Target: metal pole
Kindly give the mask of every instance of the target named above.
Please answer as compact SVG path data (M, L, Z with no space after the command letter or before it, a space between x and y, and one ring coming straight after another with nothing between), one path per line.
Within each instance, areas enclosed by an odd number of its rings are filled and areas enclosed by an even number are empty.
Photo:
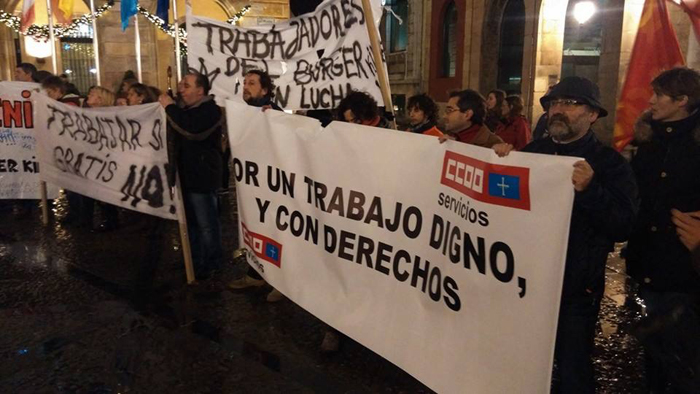
M53 18L51 4L51 0L46 0L49 26L49 36L52 58L52 67L54 76L58 74L58 67L56 53L54 31ZM45 226L49 224L49 214L47 194L47 185L45 181L40 181L40 191L42 203L42 222Z
M94 4L94 0L90 0L90 11L92 15L93 40L93 45L95 57L96 73L96 81L98 86L101 86L101 75L99 55L99 46L97 26L96 21Z
M134 16L135 26L135 48L136 52L137 72L138 79L141 84L143 82L142 77L141 53L140 36L138 18L138 13Z
M175 45L176 67L177 83L182 79L181 62L180 34L179 29L178 17L177 4L177 0L173 0L173 15L175 30Z
M51 49L52 59L52 64L54 76L58 74L58 69L56 55L54 31L53 17L52 13L51 0L46 0L47 7L49 28Z

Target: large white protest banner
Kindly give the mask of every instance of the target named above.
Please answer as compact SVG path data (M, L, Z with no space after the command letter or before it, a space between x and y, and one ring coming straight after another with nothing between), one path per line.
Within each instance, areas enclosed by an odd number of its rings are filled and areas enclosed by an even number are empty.
M42 170L40 178L72 191L118 206L177 221L175 196L167 178L168 164L165 112L158 103L127 107L116 107L85 109L63 104L42 95L34 98L36 127L40 130L37 140L37 153Z
M325 0L314 12L276 24L246 28L187 14L188 65L191 70L199 71L208 77L218 103L223 106L224 99L241 100L244 74L252 69L259 69L268 72L276 85L274 101L284 109L334 109L350 90L366 91L382 105L383 101L377 78L377 69L373 56L361 0ZM378 22L382 15L381 0L372 0L373 15ZM383 64L380 70L385 73Z
M38 84L21 82L0 82L0 199L41 199L39 174L40 168L36 156L36 141L35 134L38 130L34 118L32 98L40 94ZM56 198L58 194L58 188L50 185L48 189L48 198Z
M241 228L241 245L246 248L248 262L272 285L303 308L388 359L440 393L548 393L569 226L574 194L571 182L573 158L516 153L500 159L490 150L451 141L441 145L432 137L335 122L323 129L316 120L275 111L265 111L228 101L227 113Z

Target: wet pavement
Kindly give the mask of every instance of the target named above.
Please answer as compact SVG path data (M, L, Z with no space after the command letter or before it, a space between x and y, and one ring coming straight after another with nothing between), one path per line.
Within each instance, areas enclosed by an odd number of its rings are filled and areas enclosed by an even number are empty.
M348 338L343 339L340 352L329 357L318 350L327 326L287 299L270 305L265 299L269 287L247 292L230 292L223 284L243 274L245 265L231 260L216 278L195 286L186 286L176 223L125 211L120 212L120 228L107 232L92 231L88 227L59 223L65 215L63 198L55 202L50 226L42 226L38 207L29 212L16 204L0 200L0 393L221 393L244 392L269 393L344 392L428 393L433 392L405 372ZM636 313L627 300L633 288L624 274L624 264L616 250L609 258L606 295L602 307L595 354L600 393L640 393L645 384L641 349L628 332ZM226 255L231 256L237 245L235 206L225 197L222 213ZM100 215L96 209L95 225Z

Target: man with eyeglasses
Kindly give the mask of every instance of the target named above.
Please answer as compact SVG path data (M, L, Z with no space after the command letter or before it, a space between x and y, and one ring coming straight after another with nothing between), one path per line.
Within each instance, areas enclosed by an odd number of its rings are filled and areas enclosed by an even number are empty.
M548 109L548 137L530 143L523 148L523 152L579 157L583 159L575 163L571 179L575 192L575 197L571 221L555 350L555 357L559 378L555 392L568 393L595 393L594 367L591 358L594 345L595 329L605 283L604 276L608 253L613 250L614 243L626 240L630 233L638 210L638 194L633 172L630 166L620 154L613 149L602 144L591 129L591 125L599 118L607 115L607 111L601 106L599 88L592 82L582 77L567 77L553 87L549 93L540 99L541 104ZM514 148L509 144L499 144L493 148L499 156L505 156Z
M447 135L438 138L441 143L447 140L454 140L486 148L490 148L497 144L503 143L502 139L496 135L483 124L486 116L486 106L484 98L477 92L473 90L468 89L451 93L445 110L444 124Z

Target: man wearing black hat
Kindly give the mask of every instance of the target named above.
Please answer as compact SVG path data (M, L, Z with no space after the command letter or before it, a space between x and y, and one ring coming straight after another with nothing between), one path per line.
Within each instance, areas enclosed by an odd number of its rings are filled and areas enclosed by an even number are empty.
M540 99L541 104L548 109L548 123L549 137L529 143L522 151L527 152L580 157L584 159L575 163L572 178L575 194L569 237L555 351L555 359L559 376L559 393L595 393L595 385L591 355L593 349L596 323L604 288L604 272L608 253L613 249L614 243L627 239L633 225L638 208L637 188L632 170L623 157L612 148L604 146L596 137L590 126L599 118L606 116L607 112L600 103L599 88L592 82L582 77L567 77L553 87L549 93ZM513 146L507 144L499 144L493 148L499 156L506 156Z

